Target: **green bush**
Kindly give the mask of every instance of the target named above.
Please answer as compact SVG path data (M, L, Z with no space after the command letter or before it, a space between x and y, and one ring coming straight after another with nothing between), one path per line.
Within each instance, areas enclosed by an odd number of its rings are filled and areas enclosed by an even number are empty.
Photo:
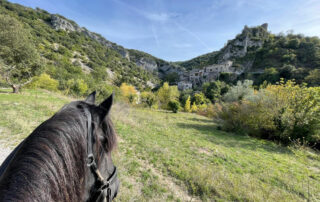
M59 82L56 80L51 78L50 75L44 73L39 76L33 77L33 78L32 82L26 87L33 88L37 88L46 89L52 91L57 91L58 89Z
M67 81L67 92L68 94L77 95L83 95L87 92L88 88L87 84L85 83L83 79L79 79L73 80L75 79L71 79Z
M171 100L170 102L169 100L168 107L173 113L177 113L180 109L180 103L179 102L175 100Z
M253 82L254 81L248 80L246 80L242 82L240 81L237 82L237 85L231 87L227 93L223 96L223 100L227 102L241 101L242 100L249 96L251 96L254 94L254 90L252 86Z
M156 97L152 92L144 91L146 92L142 92L140 96L141 100L142 103L146 105L150 108L155 104L157 100L156 101Z

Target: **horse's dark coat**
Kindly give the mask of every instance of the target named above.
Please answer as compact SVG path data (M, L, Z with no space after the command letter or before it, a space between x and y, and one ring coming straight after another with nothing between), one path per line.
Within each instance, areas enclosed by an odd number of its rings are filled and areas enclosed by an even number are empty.
M116 135L108 115L112 102L106 101L99 106L96 106L87 102L79 101L73 102L65 106L51 118L43 123L31 133L16 151L11 160L4 163L1 168L2 172L2 176L0 172L0 201L72 201L87 201L94 183L94 178L92 174L86 166L87 152L87 118L84 113L83 108L88 108L92 116L94 135L93 150L100 172L107 178L114 168L111 158L111 151L116 143ZM118 181L116 186L118 189Z

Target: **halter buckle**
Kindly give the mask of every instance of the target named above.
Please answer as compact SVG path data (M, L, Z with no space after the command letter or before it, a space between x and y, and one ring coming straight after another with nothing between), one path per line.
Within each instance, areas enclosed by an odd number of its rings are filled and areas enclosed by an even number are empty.
M93 154L89 154L87 158L87 166L90 167L93 165L94 165L95 161Z

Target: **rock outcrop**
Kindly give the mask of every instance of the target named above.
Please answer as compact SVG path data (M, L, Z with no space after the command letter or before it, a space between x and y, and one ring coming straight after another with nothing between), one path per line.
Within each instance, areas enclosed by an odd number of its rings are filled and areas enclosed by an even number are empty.
M74 22L73 22L62 17L58 15L51 15L51 24L54 29L59 30L63 30L69 32L79 32L84 34L92 39L93 39L99 42L99 43L115 50L123 57L128 59L129 61L129 52L124 48L123 47L109 41L97 33L91 32L85 28L81 27Z
M229 41L226 46L222 49L220 54L221 54L218 60L218 64L219 63L235 58L244 57L247 53L249 48L253 48L254 49L262 47L264 41L267 36L267 31L268 25L269 24L265 23L260 26L255 27L251 28L245 26L241 34L237 36L234 40Z
M158 66L155 60L154 60L150 58L147 58L143 57L141 58L137 61L136 62L137 65L145 69L146 70L151 71L149 72L154 72L158 70Z
M54 29L59 30L63 30L68 32L72 32L76 31L78 32L82 32L83 28L79 27L76 23L70 21L58 15L51 15L51 23Z

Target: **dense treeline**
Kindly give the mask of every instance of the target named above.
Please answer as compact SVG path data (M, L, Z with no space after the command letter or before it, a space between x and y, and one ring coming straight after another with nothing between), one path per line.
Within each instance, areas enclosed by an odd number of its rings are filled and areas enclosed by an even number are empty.
M264 43L263 47L256 52L253 67L256 69L265 69L265 72L261 75L255 78L255 84L261 84L264 80L274 83L281 78L290 79L295 79L296 82L300 84L305 82L313 86L320 86L320 80L319 74L320 68L320 39L317 37L306 37L302 35L290 33L286 35L281 34L275 35L270 34L268 40Z

